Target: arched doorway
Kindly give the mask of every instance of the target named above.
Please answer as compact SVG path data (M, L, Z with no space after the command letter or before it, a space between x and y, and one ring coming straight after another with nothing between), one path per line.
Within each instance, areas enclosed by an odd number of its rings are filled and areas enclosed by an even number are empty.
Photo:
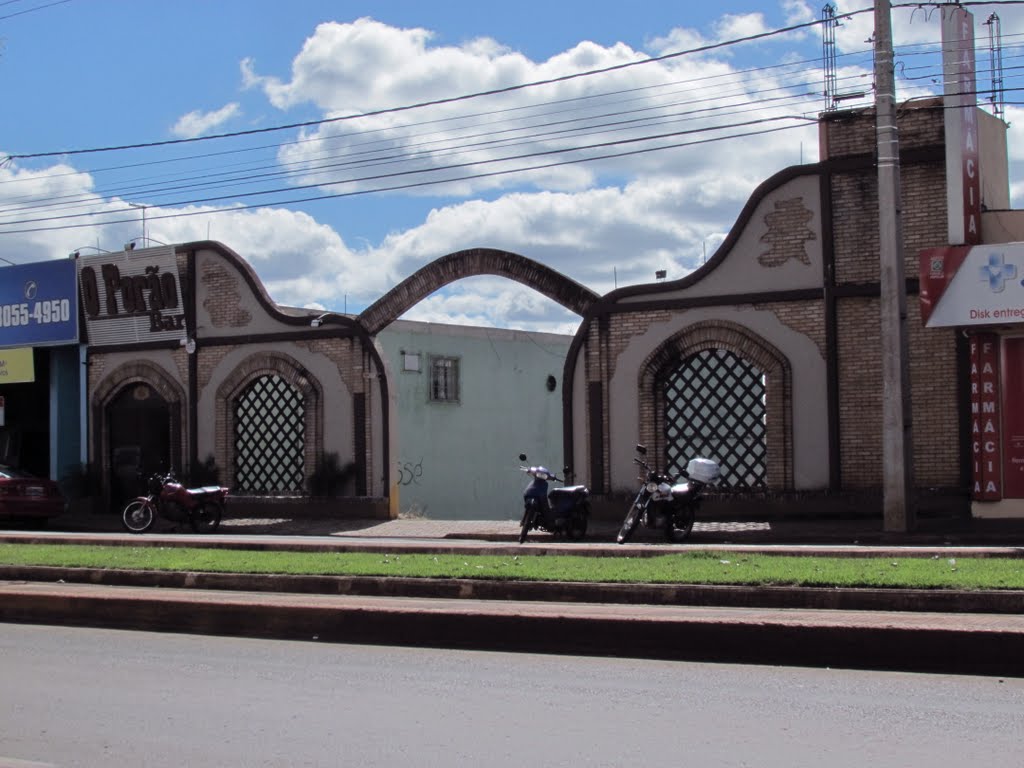
M418 270L361 313L358 320L376 344L384 363L391 414L388 425L389 456L392 462L388 492L394 513L441 518L519 518L522 502L522 477L507 467L517 468L517 455L523 451L534 461L560 469L564 466L565 403L571 403L571 384L563 377L572 336L469 326L448 326L399 320L412 306L458 280L493 276L517 282L576 315L584 315L599 298L594 292L546 266L517 254L483 247L448 254ZM572 481L587 479L571 473Z
M131 498L144 492L144 480L153 473L171 469L171 410L167 401L155 388L144 382L136 382L123 387L107 405L105 418L109 431L109 456L111 500L115 508L121 508Z

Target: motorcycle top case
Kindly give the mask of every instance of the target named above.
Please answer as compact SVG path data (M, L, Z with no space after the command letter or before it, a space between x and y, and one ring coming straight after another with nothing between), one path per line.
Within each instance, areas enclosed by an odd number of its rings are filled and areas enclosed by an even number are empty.
M707 484L716 482L720 476L720 468L716 461L704 458L695 458L690 460L687 466L687 475L693 480Z

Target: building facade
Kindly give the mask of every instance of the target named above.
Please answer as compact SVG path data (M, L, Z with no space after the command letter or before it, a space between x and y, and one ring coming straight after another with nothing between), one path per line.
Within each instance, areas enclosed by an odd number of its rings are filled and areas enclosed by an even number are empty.
M393 413L397 438L393 483L400 515L447 519L508 519L521 517L523 489L528 478L519 471L519 454L562 475L563 442L561 377L572 336L413 322L399 320L391 324L377 336L395 396Z
M751 500L763 510L777 499L810 513L880 513L883 472L878 203L874 113L863 109L822 117L820 161L783 170L756 188L721 247L702 267L682 279L622 288L601 296L525 256L482 247L445 255L413 274L357 316L277 306L245 260L220 243L202 242L78 258L77 269L84 341L88 459L100 477L106 505L115 509L141 475L170 465L194 476L211 471L234 491L235 504L266 504L328 496L325 514L503 518L516 517L522 481L516 470L519 451L592 487L596 513L623 514L619 499L635 486L634 446L643 442L656 462L673 471L697 455L717 460L724 470L720 504ZM940 98L903 105L899 112L902 242L905 263L914 481L920 505L952 514L988 514L993 507L978 494L977 412L989 407L971 396L979 347L964 323L929 324L936 286L930 282L935 250L959 245L951 222L948 111ZM498 275L527 285L580 315L579 331L571 339L488 329L446 328L397 320L410 308L447 283L478 274ZM970 106L977 129L978 237L982 244L1024 239L1021 218L1008 210L1005 124ZM1000 322L972 330L997 335L1004 363L1018 333ZM1012 401L1017 379L1003 377L1000 403ZM1002 453L1018 437L1000 421Z
M586 314L569 359L567 377L573 382L569 463L585 466L597 491L612 493L633 484L633 444L646 443L669 468L682 469L689 457L701 454L722 463L725 487L759 501L781 493L791 501L810 500L811 510L879 512L883 476L878 193L873 110L827 114L821 121L821 161L781 171L757 188L721 247L702 268L680 280L623 288L601 298ZM947 213L947 153L943 101L935 99L904 105L899 114L902 233L906 280L913 435L913 475L919 504L966 515L970 505L968 340L959 328L925 326L920 316L919 254L950 241ZM982 207L995 209L1007 206L1005 124L975 109L985 141L980 156ZM990 236L999 240L1008 234L993 227Z

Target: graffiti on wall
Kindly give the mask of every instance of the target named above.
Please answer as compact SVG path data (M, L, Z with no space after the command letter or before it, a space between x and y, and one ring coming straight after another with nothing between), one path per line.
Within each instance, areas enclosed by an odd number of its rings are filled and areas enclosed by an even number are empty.
M423 462L421 458L418 462L414 463L407 461L405 462L399 461L397 465L397 483L401 486L418 485L423 475Z

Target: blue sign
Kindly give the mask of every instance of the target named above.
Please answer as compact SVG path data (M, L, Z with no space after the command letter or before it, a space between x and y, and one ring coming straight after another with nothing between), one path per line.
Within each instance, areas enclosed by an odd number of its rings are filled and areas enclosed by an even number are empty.
M63 259L20 265L0 267L0 348L77 344L79 339L78 326L77 282L75 261Z

